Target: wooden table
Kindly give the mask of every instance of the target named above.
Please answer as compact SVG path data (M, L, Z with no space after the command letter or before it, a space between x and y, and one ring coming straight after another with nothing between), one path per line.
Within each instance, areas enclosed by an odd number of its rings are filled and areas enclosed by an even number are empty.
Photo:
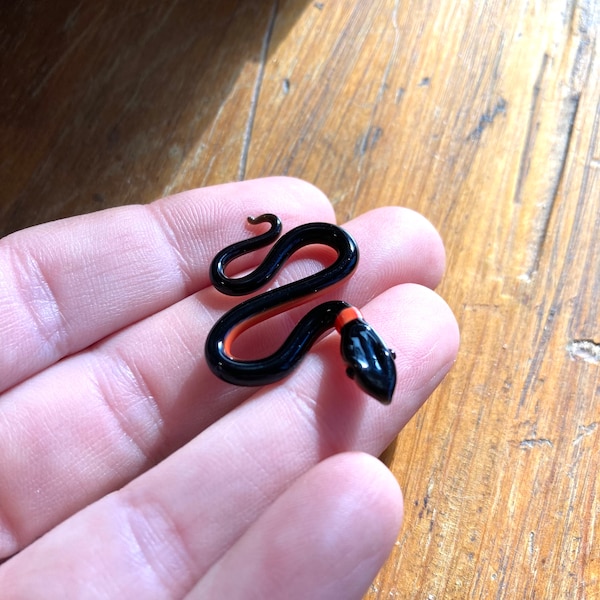
M144 1L89 3L59 0L51 4L29 1L3 4L0 21L0 234L44 221L127 203L142 202L196 186L273 174L288 174L312 181L329 195L341 221L381 204L403 204L424 213L441 231L448 252L448 272L439 291L456 313L463 334L460 355L454 370L385 457L405 490L406 522L393 553L366 596L370 599L515 598L596 598L600 592L600 559L598 482L600 358L600 141L600 60L599 51L600 3L593 0L431 2L379 0L168 2Z

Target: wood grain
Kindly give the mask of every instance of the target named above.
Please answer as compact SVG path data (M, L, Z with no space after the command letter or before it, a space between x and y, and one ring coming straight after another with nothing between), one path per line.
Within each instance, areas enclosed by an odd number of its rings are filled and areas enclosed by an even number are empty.
M144 202L173 191L245 177L287 173L314 182L330 196L341 221L382 204L402 204L422 212L438 227L446 243L449 269L439 292L453 308L462 328L460 357L451 375L401 435L386 459L404 488L406 521L394 551L365 598L593 598L600 595L600 558L598 485L600 358L600 249L597 241L600 228L600 71L598 37L600 6L593 0L482 2L307 1L144 2L87 4L61 0L51 12L33 1L2 8L0 106L0 229L3 234L37 222L129 202Z
M43 2L20 2L2 10L0 37L1 64L0 101L2 148L0 159L0 177L4 184L0 194L0 235L39 222L132 202L147 202L172 192L239 178L247 150L249 124L256 83L275 16L274 7L258 0L210 2L122 2L88 3L60 0L49 11Z

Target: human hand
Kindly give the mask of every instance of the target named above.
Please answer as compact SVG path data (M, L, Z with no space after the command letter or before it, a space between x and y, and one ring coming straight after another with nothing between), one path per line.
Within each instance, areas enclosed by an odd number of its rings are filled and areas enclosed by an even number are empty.
M458 342L457 324L445 303L433 291L443 272L444 256L440 238L422 217L400 207L374 210L344 225L358 242L362 258L356 274L323 296L346 300L362 308L365 317L396 352L397 384L393 404L384 407L364 394L344 373L335 333L320 341L288 379L266 388L239 388L224 383L210 373L203 358L204 338L217 317L238 301L223 297L210 287L207 266L221 248L250 235L246 227L247 215L275 212L287 230L303 222L335 220L330 204L316 189L298 180L274 178L191 191L144 206L127 206L38 226L0 239L0 558L15 555L0 566L1 598L232 598L360 598L386 558L396 538L402 515L402 498L394 476L374 457L381 453L439 383L455 359ZM322 267L311 250L289 263L277 281L295 280ZM245 335L255 355L270 350L256 330ZM269 332L287 329L291 316L285 313L268 325ZM238 259L237 269L253 268L264 252Z

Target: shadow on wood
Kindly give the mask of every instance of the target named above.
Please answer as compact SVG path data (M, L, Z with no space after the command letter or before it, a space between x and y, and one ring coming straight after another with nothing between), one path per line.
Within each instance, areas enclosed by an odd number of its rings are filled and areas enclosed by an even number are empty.
M264 64L278 10L278 3L255 0L229 0L222 2L144 2L88 4L64 0L48 10L42 3L26 2L3 8L0 29L3 77L0 86L0 177L3 182L0 198L0 235L43 221L127 203L149 201L162 195L205 184L210 172L212 179L233 180L244 176L247 146ZM291 11L286 9L285 23L278 23L278 40L284 39L285 30L309 3L299 1Z

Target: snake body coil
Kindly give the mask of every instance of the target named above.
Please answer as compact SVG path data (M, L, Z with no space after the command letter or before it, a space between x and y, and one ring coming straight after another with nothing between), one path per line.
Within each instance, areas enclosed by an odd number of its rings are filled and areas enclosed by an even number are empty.
M298 323L277 351L266 357L253 360L239 360L232 355L232 343L246 329L275 315L310 300L327 288L340 282L354 271L358 262L358 248L352 237L340 227L327 223L311 223L298 226L281 237L281 222L274 214L247 219L252 225L267 222L272 226L267 232L227 247L216 255L211 265L210 276L213 285L224 294L237 296L246 295L259 289L270 282L290 256L300 248L313 244L328 245L338 253L333 264L312 275L246 300L222 316L209 333L205 346L205 353L208 364L213 373L227 382L242 386L257 386L270 384L280 380L291 372L314 343L328 330L335 327L341 335L341 353L346 366L346 372L363 390L384 404L390 404L396 381L395 355L383 342L379 336L364 320L358 309L340 300L327 301L310 310ZM249 274L236 279L225 276L225 267L236 258L270 244L277 240L262 263Z

